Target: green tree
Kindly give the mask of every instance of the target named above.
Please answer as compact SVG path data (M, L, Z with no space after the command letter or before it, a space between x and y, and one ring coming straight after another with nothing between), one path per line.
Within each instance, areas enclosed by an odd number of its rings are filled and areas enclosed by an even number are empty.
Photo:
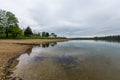
M44 32L42 32L42 37L45 37L46 33Z
M2 25L0 25L0 33L3 33L4 29Z
M58 36L54 33L51 33L50 37L55 38Z
M46 33L46 37L49 37L49 33L47 31Z
M25 30L24 33L25 36L28 36L33 35L32 29L28 26Z
M47 32L42 32L42 37L49 37L49 33Z
M11 33L13 38L15 38L19 35L23 35L23 30L18 27L20 26L17 25L15 26L10 26L8 30L9 33Z
M8 30L11 25L14 26L16 26L18 24L18 20L15 15L11 12L3 10L0 10L0 25L2 25L5 29L6 38L8 38L9 30Z

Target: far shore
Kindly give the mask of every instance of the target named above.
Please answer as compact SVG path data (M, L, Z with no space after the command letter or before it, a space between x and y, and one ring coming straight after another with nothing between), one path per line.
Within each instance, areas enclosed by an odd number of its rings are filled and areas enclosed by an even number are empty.
M69 39L23 39L19 40L18 38L18 40L10 39L1 39L0 42L0 80L1 80L1 76L5 74L2 73L3 68L4 68L8 61L8 60L17 55L24 53L33 47L33 45L36 45L44 43L57 42L69 41L67 40Z

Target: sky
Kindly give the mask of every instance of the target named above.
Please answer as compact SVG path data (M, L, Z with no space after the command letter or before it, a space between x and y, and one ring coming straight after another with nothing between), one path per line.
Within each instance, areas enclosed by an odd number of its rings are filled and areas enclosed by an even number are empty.
M19 21L19 24L21 28L25 28L28 26L30 26L32 28L33 32L41 32L46 31L51 33L52 32L56 33L58 36L73 37L93 36L97 36L114 35L120 34L120 0L0 0L0 9L10 11L15 14Z

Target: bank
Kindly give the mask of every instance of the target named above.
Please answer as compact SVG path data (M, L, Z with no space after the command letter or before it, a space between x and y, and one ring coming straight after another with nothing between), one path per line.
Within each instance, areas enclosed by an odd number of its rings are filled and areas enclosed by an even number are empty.
M22 54L28 51L34 46L32 45L38 45L44 43L57 42L61 42L69 40L67 39L23 39L19 40L9 39L4 39L0 40L0 80L2 80L1 77L2 76L4 75L3 70L8 62L8 60L15 56Z

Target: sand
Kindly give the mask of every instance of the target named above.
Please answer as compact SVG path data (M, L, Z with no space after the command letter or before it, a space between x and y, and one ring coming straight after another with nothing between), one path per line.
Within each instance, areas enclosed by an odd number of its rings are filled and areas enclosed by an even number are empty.
M32 48L33 45L35 45L43 43L54 42L58 42L67 41L67 39L24 39L26 40L22 39L20 40L0 40L0 77L2 74L2 71L4 67L7 63L8 60L17 55L25 53L28 49ZM0 78L0 80L1 80L1 77Z

